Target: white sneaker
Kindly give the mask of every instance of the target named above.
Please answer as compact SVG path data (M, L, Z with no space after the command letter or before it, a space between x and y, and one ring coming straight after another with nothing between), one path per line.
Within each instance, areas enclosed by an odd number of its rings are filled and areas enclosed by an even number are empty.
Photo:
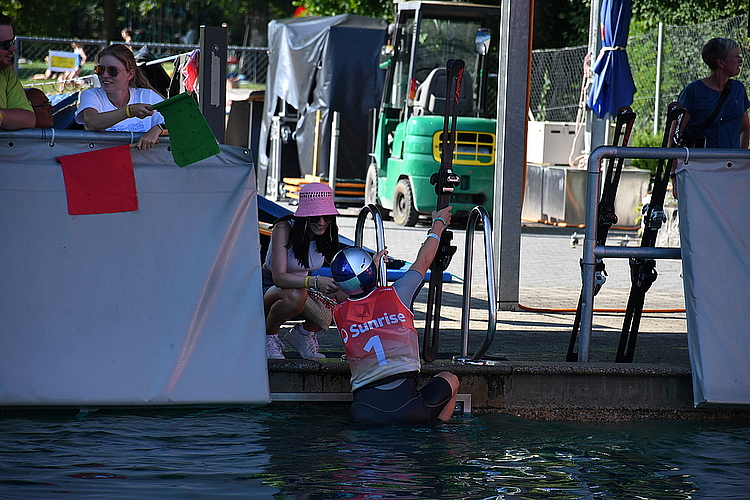
M267 359L285 359L283 352L284 345L278 335L279 334L273 335L266 335L266 349Z
M315 332L308 332L302 328L301 323L291 328L284 338L294 347L298 350L304 359L314 360L322 358L325 358L325 355L319 352L319 345Z

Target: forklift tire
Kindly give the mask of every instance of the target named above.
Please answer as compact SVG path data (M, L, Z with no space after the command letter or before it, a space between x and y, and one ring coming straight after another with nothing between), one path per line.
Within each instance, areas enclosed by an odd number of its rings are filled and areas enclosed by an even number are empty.
M397 224L410 227L415 226L419 218L419 214L414 208L412 188L408 179L400 179L397 184L394 193L394 199L392 213L392 218Z
M365 205L375 204L380 209L380 204L378 201L378 185L377 166L375 163L371 163L367 169L365 186L364 199Z

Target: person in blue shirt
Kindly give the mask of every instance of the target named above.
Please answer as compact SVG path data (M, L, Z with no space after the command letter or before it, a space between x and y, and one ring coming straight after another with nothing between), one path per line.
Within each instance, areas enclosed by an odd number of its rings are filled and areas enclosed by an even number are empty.
M727 38L713 38L706 43L702 50L702 58L711 71L707 77L694 81L684 88L678 99L687 111L681 125L683 136L696 140L695 146L702 146L708 148L747 149L750 138L750 124L747 111L750 105L746 90L741 81L732 78L739 75L743 60L739 52L739 47L735 41ZM711 123L706 123L714 113L725 85L729 85L728 94L720 109Z

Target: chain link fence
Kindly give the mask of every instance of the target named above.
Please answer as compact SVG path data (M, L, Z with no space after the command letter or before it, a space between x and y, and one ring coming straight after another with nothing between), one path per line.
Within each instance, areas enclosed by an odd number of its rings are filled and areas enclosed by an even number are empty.
M83 47L89 61L82 72L82 77L93 73L93 61L99 52L110 43L99 40L27 37L18 36L16 40L16 70L21 79L30 79L36 74L43 73L46 66L43 64L50 51L72 51L71 43L76 42ZM268 68L268 50L264 48L229 46L227 50L228 60L227 74L236 74L239 79L248 83L264 85L266 81ZM135 53L145 45L159 59L190 52L200 46L190 45L156 43L150 44L134 43L130 45ZM169 69L169 62L165 62L165 69Z
M708 74L708 70L700 56L701 48L709 38L721 36L731 38L739 42L746 40L747 16L743 15L710 23L686 26L662 25L661 36L658 30L639 36L629 38L627 50L633 77L637 88L632 107L637 114L636 131L658 131L668 103L676 100L682 88L689 83ZM575 122L582 111L590 82L587 77L589 61L588 48L584 46L556 49L534 50L532 56L530 114L537 121ZM93 61L96 55L107 43L100 40L81 40L50 38L17 37L17 72L22 79L30 79L40 66L29 63L44 61L50 50L71 51L70 43L75 41L83 46L89 61ZM229 46L227 74L236 73L242 81L262 85L266 83L268 67L268 48ZM157 58L190 52L199 46L155 43L147 46ZM661 57L660 84L657 91L657 72L659 53ZM742 57L747 59L748 51L745 43L740 43ZM84 69L83 75L92 73L93 64ZM145 44L136 43L131 45L136 52ZM745 84L749 79L742 73L739 78ZM655 107L658 98L659 107Z
M711 37L730 37L739 43L741 56L747 60L747 16L743 15L710 23L686 26L662 25L661 50L659 50L659 29L641 36L629 37L627 51L635 85L637 89L632 107L637 114L635 131L660 131L668 103L676 101L680 92L688 83L708 75L709 70L702 60L700 53L703 46ZM588 91L589 82L585 77L588 64L588 48L583 46L550 50L534 50L532 54L532 66L530 112L536 121L551 121L574 122ZM661 57L660 87L657 94L657 72L659 53ZM738 79L747 85L750 80L744 71ZM655 116L655 104L658 98L658 116Z

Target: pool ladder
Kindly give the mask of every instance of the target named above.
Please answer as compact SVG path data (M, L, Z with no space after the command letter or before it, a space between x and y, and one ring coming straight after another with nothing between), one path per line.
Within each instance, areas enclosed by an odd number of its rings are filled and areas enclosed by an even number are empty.
M461 355L452 357L455 363L468 364L484 364L481 359L494 340L497 319L492 242L492 226L490 218L485 208L481 206L476 206L471 211L467 221L465 244L464 277L461 329ZM483 230L485 246L486 276L488 303L488 326L485 338L480 346L472 356L468 355L469 328L471 307L471 284L473 273L473 259L474 237L477 223L481 221ZM355 230L355 246L362 246L364 227L369 214L372 218L375 225L376 243L376 248L378 252L385 248L385 240L382 216L378 208L372 203L362 208L359 213ZM388 286L387 267L381 260L380 265L379 286Z
M472 210L467 221L465 243L464 274L461 333L461 355L453 358L454 362L465 364L484 364L481 359L494 340L496 330L497 318L492 241L492 224L488 213L483 206L475 206ZM482 222L485 246L486 276L488 308L488 322L486 335L482 343L472 356L468 356L469 327L471 307L471 285L473 273L473 259L474 237L476 226L478 221Z

